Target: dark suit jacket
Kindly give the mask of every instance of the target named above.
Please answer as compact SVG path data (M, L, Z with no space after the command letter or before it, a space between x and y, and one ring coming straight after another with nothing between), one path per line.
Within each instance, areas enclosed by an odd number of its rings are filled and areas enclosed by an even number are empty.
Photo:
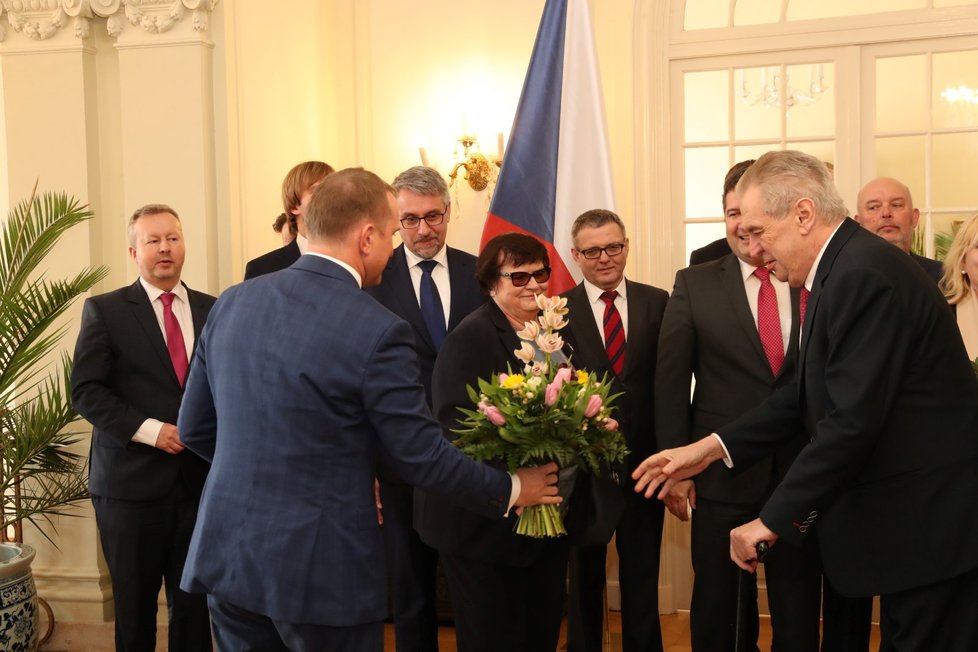
M791 312L793 317L785 360L779 375L775 377L766 358L748 300L738 258L730 253L723 258L677 271L673 293L666 308L660 335L655 400L659 448L680 447L699 439L759 404L776 389L789 383L793 378L798 346L798 290L791 291ZM776 455L769 454L736 474L722 465L713 465L695 478L697 495L713 500L743 505L756 505L771 489L805 441L800 437ZM697 383L690 401L690 384L694 375Z
M425 408L410 327L360 290L351 274L333 262L310 253L283 272L264 276L228 289L217 302L201 338L188 382L178 425L185 445L213 463L201 503L182 581L183 590L213 594L247 610L292 623L347 626L379 621L385 616L385 572L383 544L374 501L375 464L382 449L390 456L399 475L413 485L441 488L488 515L502 516L513 484L507 474L468 459L442 438L442 430ZM280 347L280 333L291 332L289 347Z
M626 464L628 474L622 477L625 489L634 485L629 476L634 467L657 449L653 400L658 339L668 295L664 290L632 281L626 281L629 328L627 336L625 364L621 377L616 376L612 370L583 283L564 293L568 300L569 324L564 334L573 346L574 352L572 361L575 367L594 372L600 377L606 373L611 380L613 393L624 392L616 401L615 417L619 422L630 451Z
M246 264L244 280L248 280L252 278L284 269L292 265L301 256L297 240L293 240L292 242L277 249L273 250L250 261Z
M911 253L911 257L922 267L935 282L939 282L941 277L943 274L943 264L939 261L931 259Z
M689 264L694 265L716 260L732 253L729 244L725 238L721 238L691 252Z
M812 437L761 512L761 520L784 539L800 542L811 530L817 531L824 567L835 588L849 596L893 593L941 581L978 567L978 519L974 518L974 498L978 493L978 386L945 300L925 272L898 249L847 219L831 239L817 270L803 328L797 383L783 388L760 407L719 431L736 465L752 462L801 425Z
M392 312L406 321L411 325L415 341L421 376L429 406L431 405L431 378L437 354L423 318L407 265L403 243L395 249L384 272L381 284L366 291ZM451 291L450 310L447 329L450 333L467 315L486 301L475 278L476 257L448 246L447 253Z
M520 347L520 341L504 314L493 301L489 301L466 317L445 339L435 365L432 381L434 413L442 425L445 438L452 441L456 437L453 432L462 416L458 407L473 407L466 390L467 385L475 386L478 378L489 379L493 374L507 371L507 364L515 371L524 367L512 352ZM467 509L454 498L444 494L427 491L415 491L414 519L415 529L426 544L443 552L478 561L516 566L528 566L534 563L544 550L545 539L535 539L515 534L516 515L514 510L506 520L492 520Z
M174 455L144 444L132 442L131 438L148 417L175 425L183 392L176 377L157 318L145 291L138 279L133 285L90 298L84 304L81 326L75 350L71 381L73 405L77 411L93 425L89 486L92 494L115 499L145 501L167 496L179 482L193 494L200 494L209 465L188 450ZM188 288L188 298L197 342L215 298Z

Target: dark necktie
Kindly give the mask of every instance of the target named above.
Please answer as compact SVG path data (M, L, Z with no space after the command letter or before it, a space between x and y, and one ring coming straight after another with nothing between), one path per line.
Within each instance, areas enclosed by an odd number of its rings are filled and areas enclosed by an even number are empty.
M436 285L432 276L432 272L437 263L433 260L424 260L417 264L422 269L422 276L420 284L420 306L423 318L436 350L439 350L447 331L443 305Z
M777 377L785 359L782 333L776 291L769 278L770 272L767 268L759 267L754 271L754 275L760 280L761 285L758 293L757 306L757 312L758 330L763 348L773 374Z
M167 347L173 367L181 387L184 385L188 369L188 361L183 333L179 322L173 312L172 305L175 295L169 291L160 295L160 300L163 306L164 323Z
M601 294L600 299L606 303L603 319L603 324L606 350L612 369L616 375L621 376L625 362L626 344L623 325L620 314L614 303L618 295L618 291L606 291Z

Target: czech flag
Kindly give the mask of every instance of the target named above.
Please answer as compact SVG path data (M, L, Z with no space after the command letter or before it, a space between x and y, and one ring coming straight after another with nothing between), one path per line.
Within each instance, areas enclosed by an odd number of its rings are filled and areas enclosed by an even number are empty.
M481 244L502 233L520 232L535 236L547 246L553 270L548 290L550 294L558 294L575 286L582 276L571 258L571 227L576 217L587 210L598 208L614 210L614 196L601 89L590 16L587 0L547 0L536 39L499 177L489 209Z

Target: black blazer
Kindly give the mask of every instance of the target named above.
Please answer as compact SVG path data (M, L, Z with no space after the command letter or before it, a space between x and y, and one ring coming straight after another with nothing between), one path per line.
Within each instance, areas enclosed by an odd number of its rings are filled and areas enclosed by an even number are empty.
M732 253L720 259L678 271L672 295L666 308L660 335L655 399L659 448L679 447L700 439L759 404L778 388L793 380L798 346L798 290L791 291L792 322L785 361L777 377L771 372L749 304L738 258ZM736 474L722 465L712 465L695 478L697 495L708 499L742 505L756 505L783 475L794 456L806 441L800 436L776 454L765 455L749 467L740 464ZM690 384L695 375L695 392L690 400Z
M935 282L939 282L941 277L943 274L943 264L939 261L931 259L911 253L911 257L932 277Z
M664 290L648 285L626 280L629 325L626 343L625 364L620 378L612 370L583 283L562 294L568 299L569 325L564 334L574 348L572 361L575 367L594 372L600 377L606 373L611 380L613 393L624 392L616 401L615 417L619 422L631 453L626 460L627 474L621 478L624 489L634 485L629 476L635 465L657 450L653 401L658 339L668 295Z
M292 242L277 249L273 250L250 261L246 264L244 280L246 280L287 268L293 264L301 255L297 240L293 240Z
M902 251L846 219L829 243L817 269L803 327L797 383L784 387L760 407L719 431L735 464L748 463L766 454L770 447L802 426L811 438L761 512L762 521L785 540L800 542L811 531L817 532L824 566L834 586L845 595L859 596L893 593L945 580L978 567L978 519L974 518L974 498L978 493L978 386L950 312L931 278Z
M442 423L445 436L452 441L457 437L451 430L458 427L459 407L472 408L465 386L476 385L478 378L489 379L492 374L507 371L507 365L515 371L524 365L512 353L520 347L520 341L506 317L493 301L489 301L466 317L445 339L435 365L432 380L434 416ZM446 495L415 489L414 524L422 540L428 545L442 552L477 561L523 567L533 564L545 550L546 539L537 539L515 534L516 515L514 509L506 519L491 519L464 508Z
M146 292L138 280L133 285L87 299L84 305L71 378L71 395L75 410L93 425L89 486L93 495L126 500L153 500L168 495L180 482L186 490L199 495L209 466L189 450L173 455L147 445L130 441L132 436L148 417L176 425L182 392L167 351L165 340ZM195 333L195 347L216 297L188 289L188 296Z
M725 238L721 238L691 252L689 264L694 265L716 260L732 253L729 244Z
M424 321L406 262L406 255L403 243L395 249L385 270L380 285L365 290L392 312L408 322L412 326L419 362L421 379L430 408L431 404L431 379L437 353ZM476 257L448 246L447 253L451 292L450 311L447 331L451 332L466 316L486 301L486 297L482 294L475 277Z

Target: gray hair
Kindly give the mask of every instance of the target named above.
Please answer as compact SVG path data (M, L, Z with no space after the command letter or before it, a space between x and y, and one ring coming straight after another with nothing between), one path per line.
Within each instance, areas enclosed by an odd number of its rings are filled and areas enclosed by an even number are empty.
M405 189L423 196L440 196L445 206L449 206L451 202L448 186L440 173L431 167L423 166L414 166L400 173L395 179L392 186L396 192Z
M134 228L135 224L141 217L165 213L172 215L179 223L180 219L179 216L175 210L166 204L148 204L136 209L129 219L127 227L127 234L130 247L135 247L135 235Z
M814 205L815 214L829 224L834 224L847 216L847 209L834 184L832 174L823 162L813 156L793 150L767 152L748 168L737 184L737 195L741 198L750 187L757 186L761 192L761 208L766 215L779 219L784 218L799 199L808 198Z

